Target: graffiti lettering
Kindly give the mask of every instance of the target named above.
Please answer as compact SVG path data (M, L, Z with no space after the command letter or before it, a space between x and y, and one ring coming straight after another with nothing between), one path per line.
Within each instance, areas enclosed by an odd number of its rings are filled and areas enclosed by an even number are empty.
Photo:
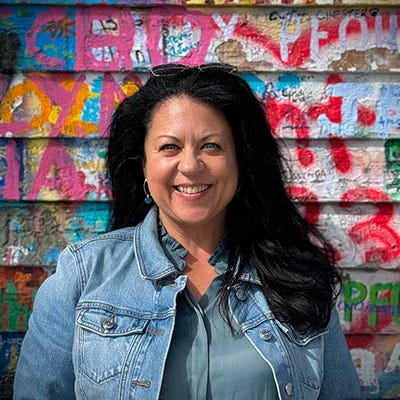
M332 85L328 85L326 89L327 94L334 97L338 97L342 98L342 105L340 110L341 116L345 124L334 123L330 122L328 118L325 114L321 114L318 118L318 122L323 132L340 136L349 136L353 135L357 125L357 102L359 99L366 98L372 94L372 89L369 84L359 85L361 84L343 83L337 83Z
M393 181L386 185L388 192L392 199L396 200L400 200L400 140L393 139L385 142L385 156L386 166L393 175Z
M0 145L7 143L5 154L6 155L0 154L0 161L3 168L4 165L5 172L3 181L2 183L0 177L0 199L17 200L20 198L19 189L19 177L21 157L20 150L19 152L17 142L13 141L7 141L6 143L4 139L0 140ZM0 176L3 175L1 172Z
M140 16L137 12L133 12L132 16L133 16L136 31L136 35L134 37L134 44L131 53L131 57L133 61L133 66L137 68L145 67L146 65L150 65L150 57L149 52L146 45L147 39L147 34L144 28L144 23Z
M61 192L65 191L68 197L71 197L82 200L86 199L86 194L78 179L76 179L78 175L75 166L71 161L70 156L59 142L51 140L42 156L38 171L37 176L33 182L32 186L27 198L32 200L39 198L39 193L42 188L46 188L53 191Z
M76 58L75 70L101 70L109 68L120 70L128 69L132 69L132 65L131 50L133 46L133 38L135 34L135 25L130 11L126 8L114 9L111 17L108 9L98 8L94 10L87 8L77 8L77 14L76 33L77 47L82 50L77 53Z
M57 69L66 67L72 53L69 49L75 45L72 39L74 35L73 26L73 20L68 10L63 8L55 9L52 8L38 14L26 36L26 48L29 53L37 63L48 67ZM48 52L43 44L39 49L37 42L37 34L41 38L40 42L49 43L45 38L48 34L53 45L46 48L56 50ZM63 41L56 33L61 30Z
M386 373L394 372L397 368L400 368L400 343L396 343L395 347L391 354L390 358L384 371Z
M392 204L387 204L383 203L389 200L386 194L376 190L370 189L355 189L347 192L342 196L342 207L349 207L349 202L354 202L360 199L368 199L375 202L382 202L382 204L376 203L377 212L376 215L366 221L354 225L349 231L349 235L356 244L368 243L365 249L365 258L367 262L383 264L397 258L400 254L400 235L389 225L393 217L394 209Z
M363 283L355 281L348 281L344 283L344 290L343 294L344 302L344 321L352 321L352 314L353 310L360 306L368 309L368 324L376 327L379 321L379 316L390 317L396 325L400 326L400 282L376 283L372 284L369 290ZM369 305L366 307L362 304L368 297Z
M228 23L225 23L224 19L222 17L219 13L213 13L212 15L213 19L217 25L221 30L223 33L224 40L227 41L231 39L232 38L235 27L238 21L239 15L238 13L233 13Z
M16 84L9 89L0 105L0 118L3 122L0 126L0 135L7 136L19 136L26 134L33 136L43 135L54 137L62 135L79 137L90 136L98 133L100 137L105 136L114 107L127 95L134 93L140 83L136 75L131 73L121 76L119 80L109 73L97 75L88 75L80 74L75 76L55 75L43 75L29 74L24 82Z
M397 135L400 131L400 89L399 85L391 84L384 84L380 89L375 128L378 137L383 138L388 138L391 133L396 133Z
M29 16L30 26L21 28L26 35L27 52L24 56L24 68L90 70L129 70L136 65L148 68L152 64L174 61L200 63L215 61L214 49L216 45L236 40L243 49L248 62L257 61L265 56L271 66L292 70L296 67L312 67L331 69L331 63L350 51L375 49L377 60L386 58L377 49L386 49L393 54L398 47L398 13L378 9L320 10L310 11L298 9L282 11L267 11L263 14L250 10L245 13L229 12L230 11L209 13L171 7L163 9L155 8L150 11L133 12L127 8L89 7L48 9L33 7L25 11ZM7 22L13 21L16 26L21 26L17 15L7 16ZM398 67L387 64L387 69ZM372 65L365 65L369 70Z
M290 19L288 18L284 19L281 24L281 28L280 35L281 33L280 50L280 55L283 62L288 62L289 57L289 53L288 44L292 44L296 42L299 38L301 32L300 19L297 15L293 15Z
M0 10L0 37L9 41L0 50L0 129L0 233L0 257L5 267L0 267L0 330L19 333L14 336L0 335L0 393L10 393L23 332L26 328L36 290L48 274L54 271L58 256L68 242L93 237L108 230L111 191L105 167L107 131L115 106L141 86L151 66L169 62L199 64L219 61L234 64L263 103L274 135L282 142L283 179L290 197L307 220L317 225L335 250L335 259L344 277L344 289L338 305L340 319L363 389L368 398L400 398L398 383L400 363L400 287L399 272L400 248L400 135L399 30L400 14L396 7L336 7L333 0L330 7L270 7L280 0L148 0L132 0L130 5L117 0L65 0L63 5L55 7L55 0L40 0L50 5L28 4L28 0L9 0ZM221 7L227 4L263 4L267 7ZM309 3L305 0L282 0L282 4ZM201 3L207 7L185 7ZM47 266L45 270L31 265Z
M382 25L382 15L377 13L376 18L376 43L377 47L387 47L390 51L394 51L397 47L398 24L398 17L394 14L390 14L389 19L389 31L386 36Z

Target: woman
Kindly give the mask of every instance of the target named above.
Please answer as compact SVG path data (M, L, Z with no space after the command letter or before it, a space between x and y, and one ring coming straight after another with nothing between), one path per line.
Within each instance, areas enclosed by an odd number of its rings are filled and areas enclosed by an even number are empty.
M113 194L112 231L100 237L71 245L61 254L56 272L40 288L21 353L15 383L15 399L48 399L315 399L360 399L358 380L333 307L339 278L329 259L328 247L315 229L301 217L287 197L281 177L281 159L260 104L246 82L225 65L215 64L192 67L171 64L156 67L144 87L121 103L113 116L108 153L108 164Z

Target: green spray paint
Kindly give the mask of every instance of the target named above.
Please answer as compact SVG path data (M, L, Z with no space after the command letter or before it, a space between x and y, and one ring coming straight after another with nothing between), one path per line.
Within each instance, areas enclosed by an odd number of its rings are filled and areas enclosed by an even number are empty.
M393 200L400 200L400 139L390 139L385 142L385 155L386 167L388 171L392 173L393 177L392 182L386 185L386 187L390 196Z
M15 284L11 281L6 282L6 289L0 287L0 331L5 332L11 332L26 331L28 327L28 321L32 311L31 311L30 307L24 304L20 304L17 300L18 299L17 290ZM3 326L4 318L6 322L6 326Z

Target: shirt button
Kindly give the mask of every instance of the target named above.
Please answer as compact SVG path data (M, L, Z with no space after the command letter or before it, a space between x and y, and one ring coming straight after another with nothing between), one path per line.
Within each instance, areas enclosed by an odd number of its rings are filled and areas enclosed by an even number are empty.
M293 387L292 383L288 383L285 387L285 391L287 395L291 396L293 393Z
M240 300L242 301L246 299L247 297L247 293L242 289L238 289L236 292L236 297Z
M259 333L260 338L263 340L267 341L271 340L272 336L272 334L270 330L266 329L262 329Z

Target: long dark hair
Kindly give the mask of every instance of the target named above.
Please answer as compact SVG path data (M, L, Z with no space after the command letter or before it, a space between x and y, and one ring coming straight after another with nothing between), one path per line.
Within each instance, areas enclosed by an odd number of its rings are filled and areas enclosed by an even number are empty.
M296 330L324 328L329 321L331 310L337 295L339 276L332 262L332 251L315 226L305 220L287 196L282 178L282 159L277 139L273 137L261 103L255 96L246 81L237 75L213 68L204 70L192 67L171 75L151 76L143 87L134 95L126 98L117 108L112 119L107 160L113 195L111 229L135 225L144 219L150 207L144 201L142 162L144 158L144 144L147 131L152 115L162 102L171 97L184 95L212 106L221 111L230 125L234 137L239 168L239 188L228 207L226 218L227 241L233 263L240 255L241 263L237 274L232 267L228 269L221 292L220 305L227 316L229 288L238 281L238 277L245 264L250 264L256 269L272 311L283 322L290 323Z

